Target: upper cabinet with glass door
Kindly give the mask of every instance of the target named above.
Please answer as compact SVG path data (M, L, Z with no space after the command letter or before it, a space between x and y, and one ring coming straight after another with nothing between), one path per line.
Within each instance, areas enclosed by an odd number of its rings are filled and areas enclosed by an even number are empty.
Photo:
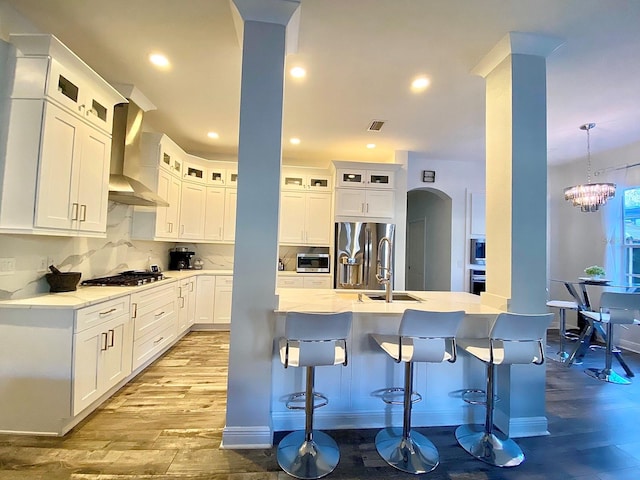
M292 191L296 190L321 191L330 192L332 188L331 181L331 176L328 171L320 169L315 169L293 168L286 167L282 169L281 190L287 190Z
M343 169L341 168L337 170L337 186L348 188L369 188L390 189L394 188L394 171L375 170L355 169Z

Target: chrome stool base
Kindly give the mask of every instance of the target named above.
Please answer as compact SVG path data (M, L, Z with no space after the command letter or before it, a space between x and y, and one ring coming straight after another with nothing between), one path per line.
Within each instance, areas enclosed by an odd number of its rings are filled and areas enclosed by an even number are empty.
M483 425L462 425L456 429L455 435L459 445L474 457L488 464L499 467L514 467L520 465L525 459L524 454L520 448L516 443L501 432L497 431L490 433L486 433Z
M376 448L379 454L388 464L397 469L412 474L420 474L429 472L435 469L439 463L439 455L436 447L427 437L415 431L410 431L408 437L404 439L402 428L395 428L391 427L379 431L375 439Z
M340 456L338 445L330 436L321 431L312 430L311 441L306 441L305 431L294 431L286 436L279 442L277 450L277 460L280 467L288 474L296 478L309 480L322 478L332 472L338 464Z
M613 370L601 369L593 368L589 368L585 370L586 374L596 379L610 383L621 385L628 385L632 383L631 381L626 379L622 377Z

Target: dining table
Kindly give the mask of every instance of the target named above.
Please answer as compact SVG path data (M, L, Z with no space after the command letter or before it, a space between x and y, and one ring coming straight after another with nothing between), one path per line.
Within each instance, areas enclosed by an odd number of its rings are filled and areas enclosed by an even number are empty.
M627 291L635 291L638 286L628 285L612 285L611 280L604 278L582 277L578 277L577 280L556 280L552 279L551 281L563 283L568 292L577 304L579 336L573 349L564 363L568 367L572 365L576 360L584 356L598 336L606 343L607 338L607 334L606 330L601 322L595 322L588 317L582 314L582 312L589 311L594 311L589 294L588 287L593 287L606 288ZM634 374L624 359L622 353L618 348L613 348L613 355L625 372L628 377L634 377Z

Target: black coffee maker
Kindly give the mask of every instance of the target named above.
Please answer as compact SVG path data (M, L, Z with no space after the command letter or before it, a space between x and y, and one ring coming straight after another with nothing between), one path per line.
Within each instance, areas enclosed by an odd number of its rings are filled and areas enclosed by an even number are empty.
M170 255L169 270L179 270L192 269L191 262L191 257L196 253L187 249L186 247L176 247L169 250Z

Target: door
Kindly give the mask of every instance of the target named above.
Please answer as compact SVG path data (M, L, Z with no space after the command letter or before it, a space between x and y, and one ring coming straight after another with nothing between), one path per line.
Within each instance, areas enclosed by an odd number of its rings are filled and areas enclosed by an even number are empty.
M73 170L76 157L79 153L81 121L51 103L45 102L45 113L38 178L36 208L34 226L45 228L70 229L72 218L78 218L80 208L76 202L77 184L78 179Z
M228 241L235 241L236 212L237 206L237 190L232 188L227 188L225 194L225 210L224 217L223 240Z
M280 229L279 242L284 243L291 243L299 245L305 243L305 222L306 214L305 207L306 193L302 192L296 192L286 191L281 193L280 216Z
M118 322L114 322L106 331L107 335L107 350L104 354L102 368L102 374L105 384L103 390L107 390L131 373L131 353L132 341L129 330L129 317L127 315Z
M207 187L206 202L206 206L205 210L206 214L204 231L206 240L223 240L224 217L225 205L224 207L225 197L225 189L221 187Z
M426 223L426 218L421 218L409 222L407 240L407 256L406 263L407 267L406 288L410 290L420 291L425 290L425 275Z
M181 196L180 221L181 226L179 237L182 239L188 239L199 240L204 239L205 209L206 207L206 187L203 185L195 184L188 182L183 182Z
M307 244L317 246L330 245L330 227L332 223L331 212L331 198L330 194L313 193L307 193L305 217L306 232L305 239Z
M179 207L181 188L181 181L164 169L160 169L158 176L158 187L157 191L158 195L169 203L169 207L157 207L156 214L156 237L165 238L178 238L178 227Z
M393 218L394 214L394 198L395 192L390 190L370 190L366 190L365 216L372 217Z
M79 205L78 223L73 223L73 227L86 232L105 232L107 220L108 182L110 163L111 140L109 136L85 125L83 130L80 161L79 166L79 181L77 201Z
M341 189L336 189L336 216L364 216L364 211L366 199L365 196L365 190L349 189L339 188Z

